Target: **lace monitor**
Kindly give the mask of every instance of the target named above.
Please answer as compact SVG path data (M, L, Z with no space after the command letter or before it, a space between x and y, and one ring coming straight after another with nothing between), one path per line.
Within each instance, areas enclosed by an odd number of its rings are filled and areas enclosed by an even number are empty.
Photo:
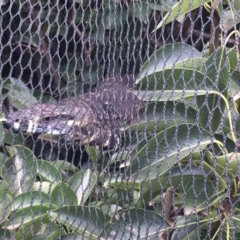
M26 109L22 109L18 111L9 114L6 119L5 124L6 127L23 133L27 135L36 135L41 139L51 142L55 142L60 141L68 144L81 145L89 144L110 150L115 150L119 147L120 141L120 126L125 123L135 122L138 118L139 110L143 104L134 94L127 90L134 87L135 77L131 75L120 78L105 79L101 82L91 91L76 96L61 100L56 104L50 103L42 104L38 103L33 105Z

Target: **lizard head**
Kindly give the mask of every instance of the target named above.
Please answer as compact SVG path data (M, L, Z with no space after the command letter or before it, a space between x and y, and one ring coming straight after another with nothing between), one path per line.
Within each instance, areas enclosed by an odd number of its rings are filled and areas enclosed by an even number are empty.
M19 110L15 112L10 113L6 118L4 125L7 129L13 130L15 132L21 132L25 135L33 135L46 141L55 141L55 143L57 139L64 139L68 141L83 140L89 139L88 134L91 134L91 132L88 128L93 120L92 111L83 106L77 106L69 104L34 104L28 108Z
M60 134L60 132L65 133L68 128L71 127L74 118L72 116L69 111L66 111L60 107L54 104L35 104L26 109L23 109L13 112L8 115L4 124L6 128L11 129L16 132L22 132L29 135L34 134L40 134L47 133L56 134Z

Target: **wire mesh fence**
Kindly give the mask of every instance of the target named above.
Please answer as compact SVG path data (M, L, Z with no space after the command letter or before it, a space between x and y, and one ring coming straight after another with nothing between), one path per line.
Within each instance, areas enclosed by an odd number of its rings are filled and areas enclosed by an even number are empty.
M120 0L76 1L36 1L32 0L10 1L1 1L0 45L1 57L1 92L0 137L1 141L0 156L0 239L218 239L240 239L239 165L240 151L239 53L240 4L238 0L224 1L184 0L124 1Z

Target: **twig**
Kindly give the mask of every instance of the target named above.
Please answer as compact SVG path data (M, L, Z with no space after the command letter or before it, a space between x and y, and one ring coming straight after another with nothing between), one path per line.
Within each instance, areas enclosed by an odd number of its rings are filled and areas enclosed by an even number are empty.
M214 7L212 11L214 11L213 14L213 20L211 26L211 31L210 36L211 34L211 40L213 41L210 41L209 51L209 55L210 55L220 46L219 42L220 32L219 26L220 22L220 19L218 14L216 10L215 11Z
M31 0L26 2L28 11L31 13L31 20L33 21L32 28L35 32L39 31L39 33L41 40L41 47L40 52L38 49L39 54L44 58L48 66L49 65L50 67L50 71L52 75L52 83L53 91L58 95L58 88L60 80L57 72L51 61L51 57L49 53L48 45L41 30L40 29L40 23L34 10L34 8L33 4L31 1ZM57 92L55 92L56 90Z
M86 67L90 66L91 62L90 55L91 50L88 50L86 44L84 44L84 36L77 26L75 24L74 20L74 16L76 11L74 7L73 6L72 4L71 14L72 16L71 15L71 20L67 20L67 21L70 25L75 31L79 38L80 39L82 39L83 50L83 54L84 62Z
M164 45L163 44L154 39L151 35L150 33L149 35L147 28L144 26L142 26L142 33L144 33L146 35L150 42L150 44L154 46L155 48L156 46L158 50L160 48Z
M239 38L240 30L240 24L238 27L238 34L235 35L237 35L236 38L237 36L237 41L238 55L239 57L240 51L240 36ZM238 70L239 75L240 73L240 65L239 67L240 63L239 65L239 60L238 60L237 64ZM238 113L240 113L240 101L238 101ZM239 84L240 82L240 74L239 76Z

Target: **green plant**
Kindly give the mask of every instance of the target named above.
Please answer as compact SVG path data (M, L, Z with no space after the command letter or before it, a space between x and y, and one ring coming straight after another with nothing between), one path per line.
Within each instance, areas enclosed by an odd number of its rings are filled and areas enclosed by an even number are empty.
M194 11L199 9L204 3L206 8L214 8L223 20L224 25L219 25L222 32L236 26L239 21L238 13L235 23L233 16L239 9L238 0L232 5L226 1L227 8L216 5L216 1L198 1L194 0L189 8L189 1L158 1L153 3L121 1L76 1L76 3L60 1L58 5L44 1L22 3L18 1L2 3L2 28L9 30L2 33L2 100L6 111L11 106L17 109L39 102L56 101L59 96L66 96L81 92L83 85L99 82L100 76L131 73L138 73L137 85L134 93L149 104L142 110L142 118L138 123L125 127L125 149L108 158L92 146L85 146L90 159L80 169L65 161L59 160L52 162L37 158L24 142L23 136L4 131L1 124L0 137L2 145L0 155L0 235L8 239L60 239L73 239L82 237L96 239L100 237L110 239L114 238L139 239L148 237L177 239L214 238L221 232L224 239L239 238L239 181L238 177L239 155L238 139L240 135L239 122L239 74L236 70L239 54L237 50L228 48L220 43L219 35L211 33L217 43L210 42L204 57L198 45L191 39L191 45L181 43L167 44L160 27L179 26L177 19L183 18L183 28L193 29L187 20L189 12L194 20ZM187 42L191 31L181 32L181 41ZM178 35L180 31L171 32L172 42L179 41ZM157 16L164 16L154 22L152 18ZM5 120L2 113L0 121ZM29 17L29 8L33 11ZM235 30L236 37L240 34Z

